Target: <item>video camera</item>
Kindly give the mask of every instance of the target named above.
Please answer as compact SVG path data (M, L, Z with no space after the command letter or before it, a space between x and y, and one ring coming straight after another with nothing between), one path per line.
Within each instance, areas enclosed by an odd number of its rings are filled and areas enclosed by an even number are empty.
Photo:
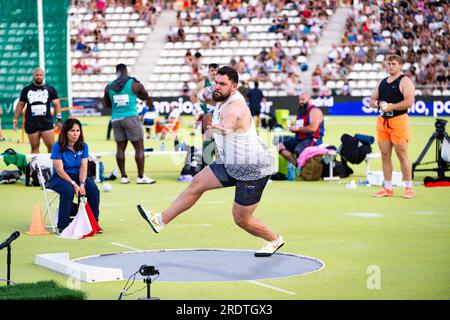
M143 276L148 276L159 275L159 270L155 269L155 267L153 266L142 265L139 270L139 273Z
M441 136L443 136L445 132L445 128L448 121L446 120L437 118L435 123L436 133Z

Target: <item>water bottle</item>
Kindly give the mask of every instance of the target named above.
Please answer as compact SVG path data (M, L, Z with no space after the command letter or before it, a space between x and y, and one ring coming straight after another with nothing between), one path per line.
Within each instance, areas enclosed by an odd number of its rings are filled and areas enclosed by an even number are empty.
M165 151L166 149L166 147L164 141L163 141L160 146L160 151Z
M99 177L100 181L104 181L105 180L104 171L104 166L103 162L100 161L99 164Z
M293 164L290 161L288 164L287 173L287 177L289 181L293 181L295 180L295 176Z

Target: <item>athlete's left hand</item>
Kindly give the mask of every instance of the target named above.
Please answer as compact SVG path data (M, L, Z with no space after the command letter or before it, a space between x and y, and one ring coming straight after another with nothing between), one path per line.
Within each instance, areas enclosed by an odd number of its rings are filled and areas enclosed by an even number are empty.
M388 103L382 108L383 113L384 112L390 112L394 110L393 105L394 104Z

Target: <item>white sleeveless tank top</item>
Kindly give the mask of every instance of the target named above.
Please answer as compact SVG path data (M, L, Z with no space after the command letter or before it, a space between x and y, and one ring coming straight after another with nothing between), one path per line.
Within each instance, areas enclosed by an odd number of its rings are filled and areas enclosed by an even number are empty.
M253 121L251 119L251 126L245 133L232 133L224 135L218 133L214 133L214 139L218 148L221 162L223 163L228 174L232 177L238 180L257 180L272 174L273 170L274 159L270 153L267 146L262 142L258 135ZM214 109L212 123L213 125L220 124L220 120L221 110L232 102L238 100L246 104L244 97L238 91L225 101L217 104Z

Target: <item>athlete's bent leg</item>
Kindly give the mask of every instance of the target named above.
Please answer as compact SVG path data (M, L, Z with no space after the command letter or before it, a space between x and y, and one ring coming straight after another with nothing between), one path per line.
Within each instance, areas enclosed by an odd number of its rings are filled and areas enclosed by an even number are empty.
M253 216L253 213L257 207L258 203L248 206L244 206L234 202L232 212L235 223L240 227L249 233L255 236L262 238L267 241L273 241L277 239L278 235L268 227L264 222L257 218Z
M178 196L168 208L162 212L162 221L165 225L168 223L180 214L185 211L192 207L199 199L204 192L209 190L221 188L223 187L215 175L212 171L209 166L203 169L197 174L194 177L192 181L188 187L180 194Z

